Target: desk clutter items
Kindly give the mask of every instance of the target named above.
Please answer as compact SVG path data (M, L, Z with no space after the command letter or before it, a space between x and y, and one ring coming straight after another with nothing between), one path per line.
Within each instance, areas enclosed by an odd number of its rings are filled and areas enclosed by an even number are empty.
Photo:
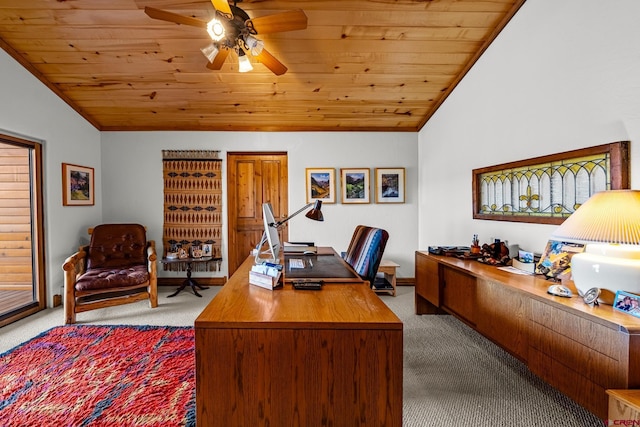
M638 295L623 291L617 291L614 302L614 308L619 311L632 315L636 317L640 317L640 296Z
M249 283L261 287L272 290L282 285L282 265L270 263L262 263L260 264L255 264L249 273Z
M556 279L562 274L570 272L570 263L573 255L584 251L584 244L565 242L553 240L549 240L535 268L535 273L544 275L548 278L552 279Z
M314 242L283 242L283 252L286 253L314 254L318 253L317 252L317 246L315 246Z
M536 255L532 252L522 250L518 250L518 256L512 259L512 266L518 269L532 274L535 273L536 263L540 259L540 255Z
M568 298L571 298L573 295L572 291L567 287L560 284L554 284L550 286L549 286L546 292L552 295Z
M321 280L294 280L292 283L294 289L301 290L320 290L322 289L323 281Z

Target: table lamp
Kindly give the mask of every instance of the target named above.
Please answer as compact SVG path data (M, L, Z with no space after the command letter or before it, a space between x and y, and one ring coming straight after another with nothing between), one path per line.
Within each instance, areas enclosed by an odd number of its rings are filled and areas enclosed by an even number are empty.
M599 301L608 304L613 304L617 289L640 295L640 190L610 190L596 193L577 209L552 235L552 239L586 244L585 252L576 254L571 259L571 269L573 280L578 291L582 295L594 287L601 290Z

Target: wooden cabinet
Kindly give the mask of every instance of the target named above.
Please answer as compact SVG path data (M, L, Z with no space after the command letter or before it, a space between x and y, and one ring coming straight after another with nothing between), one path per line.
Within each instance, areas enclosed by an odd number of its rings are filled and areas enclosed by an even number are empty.
M440 305L441 305L440 294L439 274L438 272L439 266L438 262L418 252L415 257L415 302L417 314L428 314L441 312Z
M441 273L442 281L441 285L442 297L442 307L446 310L455 314L460 318L473 326L475 325L476 297L476 278L455 269L444 268Z
M606 389L623 389L640 388L640 319L617 311L608 305L592 306L586 304L578 297L568 299L547 294L549 282L538 277L512 274L477 262L431 255L419 250L416 254L416 313L421 314L448 312L459 318L525 363L532 372L601 418L607 418L608 404Z

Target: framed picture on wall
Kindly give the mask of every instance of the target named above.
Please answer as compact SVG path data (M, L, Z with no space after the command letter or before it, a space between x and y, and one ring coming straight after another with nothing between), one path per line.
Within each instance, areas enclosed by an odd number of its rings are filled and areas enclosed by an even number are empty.
M336 199L335 190L336 192L335 173L335 169L331 168L306 168L306 183L307 203L319 200L325 203L335 203Z
M375 168L375 185L376 203L405 203L405 168Z
M349 204L359 204L357 203L365 204L370 203L370 170L367 168L345 168L340 170L341 172L341 187L342 203Z
M94 173L94 168L65 163L62 163L63 206L87 206L95 204Z

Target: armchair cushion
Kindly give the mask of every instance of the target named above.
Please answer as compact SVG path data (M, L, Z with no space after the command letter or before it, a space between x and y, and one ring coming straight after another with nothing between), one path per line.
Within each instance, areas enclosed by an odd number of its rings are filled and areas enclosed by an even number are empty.
M146 231L143 225L137 224L103 224L95 227L92 232L88 251L87 266L87 270L104 268L108 269L114 267L120 268L139 265L145 266L147 261L146 242Z
M82 291L130 287L138 285L145 285L149 279L149 272L146 265L134 265L127 268L94 268L89 270L79 277L75 285L75 290Z

